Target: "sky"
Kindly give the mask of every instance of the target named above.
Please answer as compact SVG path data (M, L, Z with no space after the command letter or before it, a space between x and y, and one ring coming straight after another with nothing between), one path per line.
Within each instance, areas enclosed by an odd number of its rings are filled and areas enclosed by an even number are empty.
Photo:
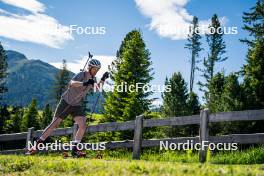
M134 29L138 29L142 32L145 43L151 54L152 67L154 70L154 79L150 84L163 85L166 77L170 77L175 72L180 72L183 76L189 87L190 67L190 52L185 48L187 33L182 29L187 29L192 20L193 16L198 16L201 26L207 26L213 14L217 14L222 26L228 30L234 28L237 32L234 34L227 34L223 36L226 43L226 52L227 60L216 65L216 71L220 71L224 70L226 74L237 71L242 67L245 62L245 58L247 51L247 46L238 40L249 36L246 32L242 30L243 23L242 18L243 12L248 11L257 2L254 0L238 0L234 1L226 0L217 1L207 0L114 0L81 0L71 1L49 0L0 0L0 40L5 49L18 51L26 55L28 59L38 59L60 68L63 58L67 61L69 69L76 73L82 68L87 58L88 50L94 55L94 57L102 62L102 68L98 74L98 78L107 70L108 66L115 57L116 52L126 34ZM207 55L208 49L204 34L202 36L202 46L204 49L200 54L200 59L202 59ZM160 104L162 101L160 92L155 92L151 98L159 98L153 104ZM197 84L194 84L194 90L199 96L201 101L202 94L198 89ZM195 72L195 83L201 79L201 72Z

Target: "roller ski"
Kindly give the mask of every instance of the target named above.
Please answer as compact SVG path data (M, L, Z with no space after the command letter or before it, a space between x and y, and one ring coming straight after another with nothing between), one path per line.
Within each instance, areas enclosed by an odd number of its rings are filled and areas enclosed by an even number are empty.
M70 155L68 152L63 152L63 158L66 159L70 157L77 158L83 158L98 159L102 159L103 157L104 156L100 153L97 153L95 157L88 157L85 152L79 151L74 152L72 151Z
M86 157L86 153L81 151L81 150L78 149L76 145L74 146L73 147L71 153L70 151L70 156L68 152L63 152L63 156L65 159L70 157L77 158L85 158Z

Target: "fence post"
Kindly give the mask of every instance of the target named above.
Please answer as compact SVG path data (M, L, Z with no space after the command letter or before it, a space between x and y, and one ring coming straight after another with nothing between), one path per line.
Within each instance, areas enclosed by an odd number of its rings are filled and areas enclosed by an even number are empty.
M140 153L142 141L142 137L143 121L143 115L139 115L141 116L137 116L135 120L134 136L133 143L133 152L132 159L136 159L136 160L140 159Z
M78 130L78 124L76 123L75 122L73 126L73 130L72 141L76 140L75 139L75 136Z
M199 141L202 146L203 141L208 141L209 137L209 130L208 126L209 118L209 109L205 108L207 109L201 110L200 115L200 124L199 137ZM208 147L203 147L205 148L200 147L202 148L199 151L199 161L203 163L206 161L206 158Z
M28 128L28 130L26 142L26 149L28 149L29 142L33 142L33 141L34 127L30 127L32 128Z

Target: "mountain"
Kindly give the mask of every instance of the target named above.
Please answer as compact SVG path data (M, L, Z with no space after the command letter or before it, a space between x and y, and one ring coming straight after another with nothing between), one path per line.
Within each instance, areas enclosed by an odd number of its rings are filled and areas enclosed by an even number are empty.
M33 98L37 99L39 107L43 107L47 103L52 103L51 98L51 91L53 84L55 80L55 76L59 70L53 66L40 60L28 60L24 54L15 51L10 50L6 51L7 56L8 68L8 74L7 83L8 91L5 95L6 104L16 106L26 106L30 103Z
M5 51L7 55L8 69L8 74L7 83L8 91L5 95L5 103L9 105L16 106L27 106L31 101L34 97L36 99L38 104L39 108L43 108L49 102L54 108L54 101L51 95L55 79L55 75L59 72L59 69L51 65L40 60L30 60L23 54L16 51L10 50ZM95 94L88 99L90 103L88 103L90 110L92 106L91 102L94 102L96 98ZM96 113L101 109L100 104L96 108ZM104 100L101 95L100 102L103 102ZM75 74L71 72L71 77Z

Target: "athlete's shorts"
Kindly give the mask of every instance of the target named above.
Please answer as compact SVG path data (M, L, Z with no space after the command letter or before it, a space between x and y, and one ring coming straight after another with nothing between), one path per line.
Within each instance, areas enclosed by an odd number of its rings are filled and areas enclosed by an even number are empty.
M69 115L71 115L73 118L77 116L81 116L85 117L85 111L83 106L72 106L67 103L64 99L61 99L56 108L54 115L55 117L63 119L67 117Z

